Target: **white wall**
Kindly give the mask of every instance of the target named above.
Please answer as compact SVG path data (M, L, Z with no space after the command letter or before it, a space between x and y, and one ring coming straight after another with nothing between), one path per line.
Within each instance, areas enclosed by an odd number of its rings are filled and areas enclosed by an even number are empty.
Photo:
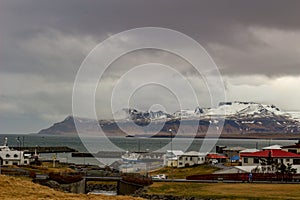
M205 156L186 156L182 155L184 156L180 156L178 160L178 167L185 167L186 165L191 166L205 163Z

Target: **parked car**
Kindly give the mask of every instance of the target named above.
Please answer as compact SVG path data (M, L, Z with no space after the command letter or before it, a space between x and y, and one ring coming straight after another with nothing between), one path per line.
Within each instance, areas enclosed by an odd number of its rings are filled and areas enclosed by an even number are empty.
M166 175L164 174L159 174L151 177L153 178L151 179L157 180L161 180L166 179Z
M213 164L218 164L218 160L214 159L210 162Z

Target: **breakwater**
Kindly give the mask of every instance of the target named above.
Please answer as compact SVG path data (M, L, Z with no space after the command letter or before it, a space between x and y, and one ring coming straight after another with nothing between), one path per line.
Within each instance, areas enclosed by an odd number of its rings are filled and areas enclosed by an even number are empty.
M38 153L59 153L72 152L76 152L78 151L74 149L67 146L45 146L27 147L19 147L13 146L15 147L11 147L11 149L14 149L28 152L33 154L36 150L37 152Z

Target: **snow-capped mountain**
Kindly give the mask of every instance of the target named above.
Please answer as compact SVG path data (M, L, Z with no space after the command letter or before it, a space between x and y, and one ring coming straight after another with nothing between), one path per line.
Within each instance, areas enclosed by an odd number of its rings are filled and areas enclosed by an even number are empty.
M168 114L161 111L155 111L157 112L149 111L145 112L130 108L128 109L123 109L115 113L114 118L115 120L130 119L134 120L135 119L147 119L156 120L170 118L174 119L175 118L182 118L186 119L188 118L203 117L207 116L209 117L214 116L237 117L258 117L277 116L275 115L284 116L289 115L289 114L281 111L280 109L273 105L268 105L251 102L239 102L221 102L218 107L214 108L202 108L198 107L194 110L184 109L177 111L172 114Z
M273 105L269 105L250 102L221 102L216 108L202 108L198 107L193 110L185 109L177 111L172 114L169 114L162 111L140 111L136 109L130 108L123 109L115 113L113 120L100 120L99 123L103 131L111 135L125 135L126 133L135 134L150 134L158 129L154 128L159 126L160 134L166 135L170 134L169 129L178 130L179 126L182 128L181 133L186 135L197 130L197 135L204 135L207 131L209 126L216 130L222 130L222 134L229 135L254 135L252 134L269 135L285 135L289 134L291 135L300 134L300 113L294 112L285 112ZM97 131L97 127L87 119L68 117L63 122L55 123L52 127L40 131L41 134L61 134L75 132L74 120L79 121L82 126L89 132ZM120 125L126 129L124 134L124 129L120 130ZM220 123L224 118L224 124ZM151 126L148 125L153 122Z
M268 105L251 102L239 102L235 101L237 102L221 102L218 107L214 108L203 108L197 107L194 112L189 111L184 111L185 115L183 116L187 116L187 113L190 113L190 117L201 116L224 116L229 117L238 116L243 117L247 116L258 117L268 116L281 115L287 115L287 113L281 111L280 109L273 105ZM174 115L177 116L181 116L178 114Z
M145 111L147 112L140 111L136 110L138 109L129 108L125 108L121 110L116 112L114 115L114 119L117 120L158 120L172 118L172 115L165 113L162 111Z
M300 112L287 112L288 116L289 115L294 119L298 121L300 121Z

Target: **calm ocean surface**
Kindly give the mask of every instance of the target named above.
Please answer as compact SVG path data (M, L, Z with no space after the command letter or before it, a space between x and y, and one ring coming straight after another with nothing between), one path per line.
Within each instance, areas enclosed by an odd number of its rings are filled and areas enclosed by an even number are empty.
M67 146L75 149L81 152L88 152L87 148L93 153L100 151L114 151L118 148L124 151L158 151L163 152L171 148L170 138L140 138L112 137L108 138L100 137L88 137L80 138L77 136L62 136L28 135L16 135L9 134L5 135L0 135L0 145L2 145L5 137L8 137L8 146L18 146L17 136L18 138L19 136L22 144L24 138L24 146ZM263 147L276 144L285 145L290 145L296 143L296 140L277 140L255 139L218 139L215 146L214 144L211 148L214 153L216 145L233 146L241 146L247 148L256 148L260 149ZM195 139L177 138L173 139L172 146L173 150L194 151L199 151L204 139ZM75 158L71 157L70 153L61 153L56 156L60 161L67 162L97 164L99 165L104 164L110 164L117 159L101 159L101 164L96 158ZM42 154L42 157L47 158L52 158L53 154Z

